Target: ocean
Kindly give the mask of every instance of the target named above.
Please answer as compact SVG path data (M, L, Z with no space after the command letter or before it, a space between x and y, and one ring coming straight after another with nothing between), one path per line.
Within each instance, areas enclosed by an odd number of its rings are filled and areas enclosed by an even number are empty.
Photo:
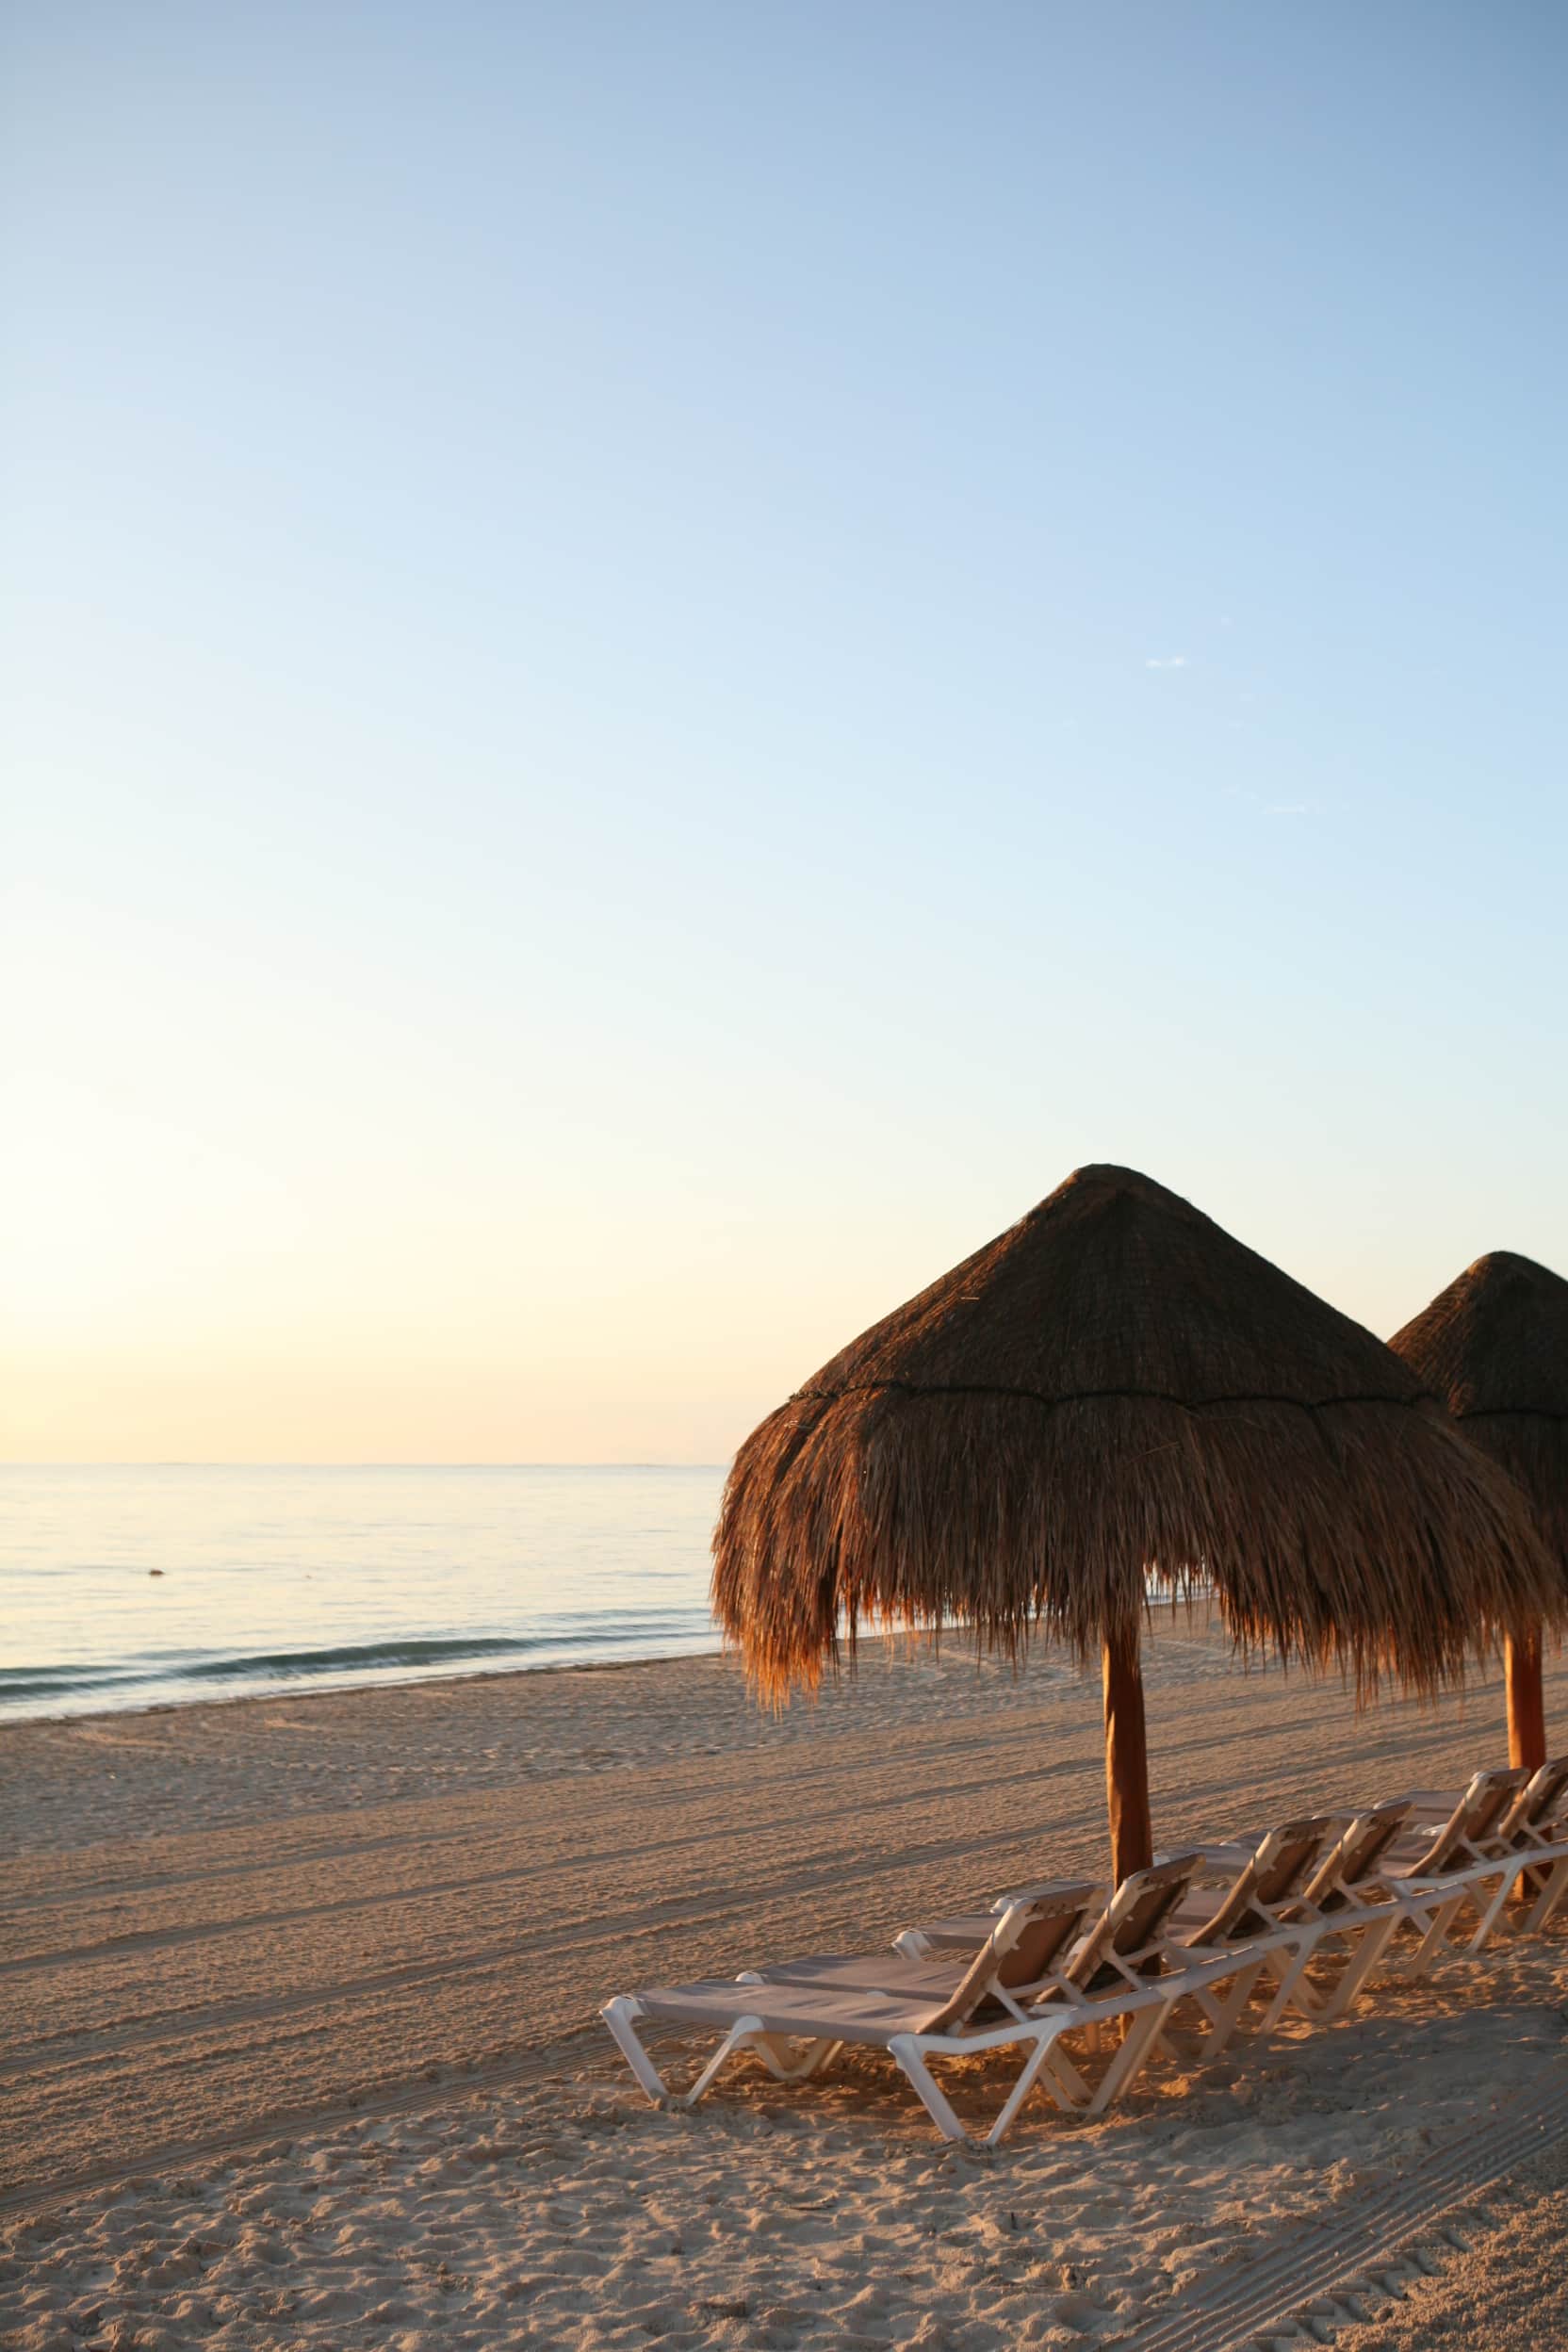
M709 1543L725 1473L718 1467L0 1467L0 1721L290 1690L405 1681L441 1674L678 1655L719 1646L708 1607Z

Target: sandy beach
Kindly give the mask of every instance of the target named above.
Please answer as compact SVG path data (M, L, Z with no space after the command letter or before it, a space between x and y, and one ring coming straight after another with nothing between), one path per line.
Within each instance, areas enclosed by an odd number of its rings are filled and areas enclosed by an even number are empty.
M1479 1965L1394 1986L1339 2028L1237 2049L1198 2079L1162 2066L1113 2118L1086 2127L1036 2103L991 2162L944 2148L892 2070L869 2059L795 2091L744 2069L693 2116L646 2107L595 2016L610 1993L812 1950L878 1948L908 1920L1048 1870L1103 1868L1099 1685L1047 1655L1018 1679L953 1645L865 1653L859 1679L776 1719L757 1712L732 1662L705 1658L11 1726L0 1733L0 1971L6 1994L0 2153L0 2334L33 2352L209 2343L240 2345L937 2345L962 2352L1132 2336L1211 2280L1345 2214L1562 2073L1568 1937L1502 1944ZM1156 1837L1163 1845L1299 1809L1457 1783L1506 1746L1495 1679L1432 1712L1393 1702L1359 1718L1340 1684L1238 1669L1219 1630L1178 1621L1150 1643L1148 1680ZM1372 2296L1303 2315L1299 2339L1374 2344L1561 2343L1562 2176L1550 2148ZM1492 2312L1488 2297L1532 2275L1539 2291ZM1562 1709L1568 1674L1551 1662L1547 1708Z

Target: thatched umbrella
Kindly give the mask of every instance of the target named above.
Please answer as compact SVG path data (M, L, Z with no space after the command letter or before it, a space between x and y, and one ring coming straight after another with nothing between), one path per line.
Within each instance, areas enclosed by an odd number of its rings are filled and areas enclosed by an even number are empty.
M1506 1470L1529 1500L1564 1590L1568 1593L1568 1282L1539 1264L1512 1253L1495 1252L1478 1259L1392 1339L1390 1346L1446 1403L1468 1439ZM1542 1626L1537 1623L1511 1634L1505 1644L1511 1762L1537 1769L1546 1756L1542 1673Z
M765 1697L811 1685L868 1619L909 1627L963 1623L981 1645L1017 1658L1037 1628L1102 1660L1113 1861L1119 1878L1152 1854L1138 1634L1151 1586L1180 1598L1212 1583L1237 1642L1315 1664L1340 1658L1364 1692L1388 1673L1421 1692L1461 1676L1466 1647L1558 1603L1550 1567L1515 1490L1461 1439L1413 1372L1377 1339L1147 1177L1103 1165L1081 1169L1020 1222L851 1344L752 1433L734 1461L714 1538L714 1609Z

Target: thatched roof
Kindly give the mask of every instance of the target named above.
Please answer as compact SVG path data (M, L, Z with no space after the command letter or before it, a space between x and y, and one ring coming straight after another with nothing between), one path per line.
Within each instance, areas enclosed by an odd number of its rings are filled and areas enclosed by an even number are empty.
M1469 1440L1504 1467L1528 1496L1568 1591L1568 1281L1528 1258L1498 1251L1478 1259L1392 1339L1390 1346L1445 1402Z
M1459 1437L1415 1375L1377 1339L1158 1184L1132 1170L1083 1168L1023 1219L851 1344L752 1433L734 1461L714 1541L714 1609L764 1694L812 1684L863 1622L969 1625L981 1644L1017 1656L1037 1627L1086 1656L1144 1609L1149 1576L1180 1596L1212 1581L1238 1641L1315 1664L1338 1655L1365 1690L1390 1671L1419 1690L1461 1675L1464 1650L1553 1598L1552 1572L1514 1491Z

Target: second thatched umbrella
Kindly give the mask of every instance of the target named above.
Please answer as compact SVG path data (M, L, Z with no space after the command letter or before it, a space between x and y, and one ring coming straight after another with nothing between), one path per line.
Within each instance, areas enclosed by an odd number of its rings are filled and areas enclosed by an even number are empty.
M849 1345L753 1433L735 1459L715 1535L714 1608L765 1696L814 1682L863 1623L969 1625L982 1645L1017 1657L1037 1628L1102 1660L1112 1857L1118 1878L1152 1858L1139 1638L1151 1587L1178 1597L1211 1585L1237 1641L1315 1665L1338 1658L1365 1690L1387 1674L1420 1691L1460 1677L1467 1646L1559 1606L1550 1566L1514 1489L1460 1438L1413 1372L1375 1338L1157 1184L1119 1167L1084 1168L1022 1220Z
M1478 1259L1389 1343L1444 1401L1467 1438L1504 1468L1526 1494L1556 1565L1561 1589L1568 1593L1568 1282L1533 1261L1506 1251ZM1535 1769L1546 1760L1542 1661L1542 1627L1537 1624L1515 1632L1507 1642L1506 1670L1511 1762Z

